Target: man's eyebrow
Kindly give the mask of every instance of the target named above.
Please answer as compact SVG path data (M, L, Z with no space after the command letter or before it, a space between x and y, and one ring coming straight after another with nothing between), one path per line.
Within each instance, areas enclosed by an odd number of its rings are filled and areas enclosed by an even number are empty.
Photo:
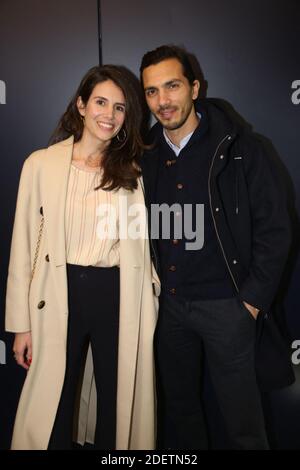
M182 79L181 81L179 78L176 78L169 80L163 84L163 86L167 86L170 85L175 82L179 82L182 83Z
M157 89L157 87L153 86L149 86L143 89L146 90L144 91L155 89Z

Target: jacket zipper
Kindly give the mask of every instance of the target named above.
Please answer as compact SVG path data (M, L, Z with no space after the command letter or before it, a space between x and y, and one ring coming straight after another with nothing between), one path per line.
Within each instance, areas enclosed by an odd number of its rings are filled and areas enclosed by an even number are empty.
M237 163L235 166L235 195L236 208L235 210L237 216L239 213L239 193L238 176L238 172ZM242 160L242 157L238 156L239 157L234 157L234 160Z
M212 204L212 200L210 186L211 176L212 170L216 156L220 147L226 139L231 140L231 136L230 135L226 135L220 142L217 147L212 160L209 171L208 182L208 188L210 207L212 217L215 230L220 247L229 273L231 277L237 292L239 292L239 289L236 282L233 274L231 270L220 238L215 219Z
M236 214L237 216L239 212L239 208L238 191L238 180L237 171L235 167L236 174L235 172L235 189L236 205L236 211L235 209Z

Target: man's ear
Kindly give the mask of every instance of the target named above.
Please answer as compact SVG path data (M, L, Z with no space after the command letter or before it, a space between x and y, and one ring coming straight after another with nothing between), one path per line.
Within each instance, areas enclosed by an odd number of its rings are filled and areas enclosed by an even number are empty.
M77 100L77 107L80 114L80 115L84 117L85 115L85 106L82 100L81 96L79 96Z
M199 94L200 88L200 84L199 80L194 80L192 87L193 89L192 99L195 100L197 99Z

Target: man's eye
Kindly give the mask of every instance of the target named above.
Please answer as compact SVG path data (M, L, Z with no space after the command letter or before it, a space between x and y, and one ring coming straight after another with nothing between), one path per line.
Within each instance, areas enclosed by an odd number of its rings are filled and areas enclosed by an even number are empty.
M178 86L178 83L173 83L169 84L169 86L170 89L178 88L179 84Z
M148 90L146 92L146 96L153 96L155 94L155 90L153 89Z

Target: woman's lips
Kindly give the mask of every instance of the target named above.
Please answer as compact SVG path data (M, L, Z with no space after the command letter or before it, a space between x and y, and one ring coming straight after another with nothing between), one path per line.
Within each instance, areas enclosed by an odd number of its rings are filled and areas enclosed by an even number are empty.
M114 125L109 123L101 122L97 122L98 126L99 127L104 130L107 131L112 131L114 129Z

